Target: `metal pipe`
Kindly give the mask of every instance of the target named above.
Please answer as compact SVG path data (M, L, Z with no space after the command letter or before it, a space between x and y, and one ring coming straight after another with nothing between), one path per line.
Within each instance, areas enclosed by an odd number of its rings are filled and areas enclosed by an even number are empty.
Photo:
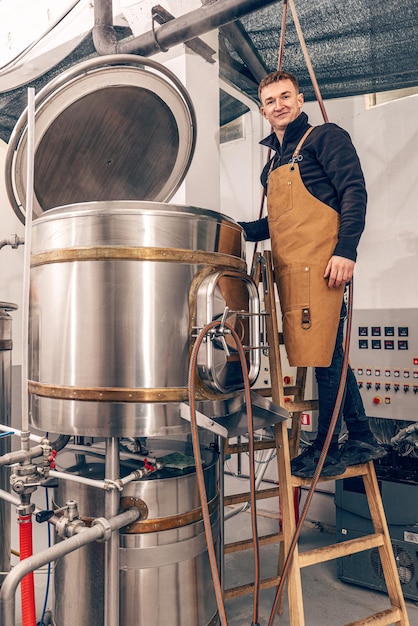
M2 489L0 489L0 499L8 502L17 506L21 505L20 504L20 498L16 496L15 496L7 491Z
M112 22L112 0L104 0L94 2L94 17L93 40L97 52L101 55L126 53L130 54L136 53L147 57L204 34L219 27L234 21L247 14L272 4L278 0L222 0L207 4L184 15L174 19L160 26L156 31L152 30L137 37L124 41L118 42Z
M119 582L119 534L113 531L109 540L105 546L105 570L104 593L104 626L113 626L119 623L119 599L120 595ZM119 476L120 472L119 451L119 440L116 438L107 438L106 443L105 474L105 478L112 481L116 480ZM119 494L117 490L107 491L105 498L105 517L110 518L116 515L119 507Z
M233 22L222 27L222 31L226 36L231 44L238 53L248 69L256 81L259 82L265 77L268 72L268 69L261 56L253 45L249 36L240 22Z
M96 480L83 477L73 474L54 470L50 470L49 475L53 477L83 484L106 490L110 487L108 482L101 480Z
M132 508L108 520L104 518L96 518L90 528L82 527L79 532L70 538L55 544L51 547L22 561L6 576L0 591L0 623L9 626L15 626L15 596L18 585L24 576L92 542L102 540L107 541L113 532L138 520L140 516L140 509Z
M31 237L33 206L34 184L34 163L35 141L35 89L31 86L28 90L28 99L27 114L28 118L26 179L26 210L24 260L23 275L22 316L22 392L21 396L22 408L22 433L29 433L28 387L28 379L29 375L28 364L28 343L29 325L30 271ZM29 439L22 434L22 449L28 449L29 445Z
M5 432L12 432L14 435L22 437L22 431L11 427L6 425L0 424L0 431ZM39 436L31 434L30 435L30 440L39 443L44 443L46 440L44 436Z
M0 457L0 466L9 465L15 463L19 463L29 461L34 458L42 456L44 452L44 448L41 446L35 446L28 450L24 450L24 449L5 454Z
M24 238L18 237L17 234L12 234L6 239L0 241L0 249L4 247L9 245L14 249L18 248L19 245L23 245L25 241Z

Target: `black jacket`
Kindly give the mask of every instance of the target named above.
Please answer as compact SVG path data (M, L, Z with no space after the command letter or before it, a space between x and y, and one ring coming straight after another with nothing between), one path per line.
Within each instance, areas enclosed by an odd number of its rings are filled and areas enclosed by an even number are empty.
M355 261L357 256L357 247L364 228L367 198L364 177L356 151L347 132L334 123L325 123L315 128L306 139L301 150L298 162L303 183L310 193L339 213L340 217L339 237L334 251L335 255L341 256ZM276 153L263 169L261 176L261 182L267 192L268 174L273 160L273 169L289 162L300 139L310 126L307 115L302 112L286 129L282 144L280 144L275 133L262 140L261 144L271 148ZM252 222L240 222L244 230L248 241L259 241L269 238L268 222L266 218Z

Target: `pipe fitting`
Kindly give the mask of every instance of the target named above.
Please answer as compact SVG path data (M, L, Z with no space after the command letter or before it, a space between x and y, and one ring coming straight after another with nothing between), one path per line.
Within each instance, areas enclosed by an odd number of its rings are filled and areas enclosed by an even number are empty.
M109 540L112 534L112 530L111 526L109 522L106 518L102 517L100 518L96 518L92 523L92 527L96 526L100 526L101 527L103 532L102 537L97 541L101 542L105 542Z

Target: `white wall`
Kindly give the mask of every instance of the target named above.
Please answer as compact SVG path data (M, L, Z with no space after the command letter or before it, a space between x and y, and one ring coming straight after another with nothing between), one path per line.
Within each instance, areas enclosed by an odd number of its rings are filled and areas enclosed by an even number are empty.
M0 301L18 304L19 310L10 313L13 319L13 351L12 358L13 364L21 364L22 344L21 340L22 318L21 306L23 291L23 264L24 250L22 245L17 250L7 246L0 249ZM6 240L12 234L16 234L20 237L24 237L24 227L15 214L7 197L4 172L4 165L7 149L7 145L0 139L0 241Z

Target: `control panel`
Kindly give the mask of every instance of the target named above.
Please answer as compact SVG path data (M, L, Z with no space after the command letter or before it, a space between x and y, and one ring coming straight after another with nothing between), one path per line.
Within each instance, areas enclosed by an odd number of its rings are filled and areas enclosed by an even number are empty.
M418 421L418 309L378 309L362 310L353 310L350 355L350 364L356 376L367 415L371 417Z

